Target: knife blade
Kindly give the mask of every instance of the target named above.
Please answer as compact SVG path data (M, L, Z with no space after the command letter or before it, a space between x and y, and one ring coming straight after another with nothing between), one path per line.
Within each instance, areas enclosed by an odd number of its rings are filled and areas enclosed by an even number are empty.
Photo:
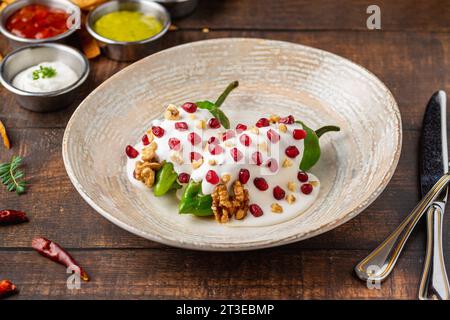
M421 141L420 182L422 197L425 196L432 187L439 179L444 174L448 172L448 157L447 136L446 113L446 94L442 91L437 91L430 99L427 106L423 121L423 125ZM443 192L444 201L446 199L446 191Z
M446 94L442 91L437 91L430 99L424 116L421 143L421 154L420 177L421 191L423 196L430 190L434 183L440 179L443 175L448 173L447 119L446 118ZM442 247L442 222L445 210L448 192L448 187L446 187L429 207L426 214L427 228L427 243L422 275L419 288L419 299L424 300L448 300L450 297L450 292L448 279L446 271Z

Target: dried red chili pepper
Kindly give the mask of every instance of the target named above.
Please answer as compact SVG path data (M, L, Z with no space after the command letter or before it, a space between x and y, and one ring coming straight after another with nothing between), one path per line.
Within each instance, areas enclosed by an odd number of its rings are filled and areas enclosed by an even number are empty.
M0 280L0 298L4 298L8 296L12 295L18 292L17 288L11 281L7 280Z
M0 213L0 225L18 224L19 223L27 222L29 221L25 213L25 212L14 210L1 210Z
M85 281L89 281L89 278L87 274L77 262L60 246L56 243L40 236L32 240L32 246L37 252L46 257L52 260L65 266L70 268L80 275L81 279Z

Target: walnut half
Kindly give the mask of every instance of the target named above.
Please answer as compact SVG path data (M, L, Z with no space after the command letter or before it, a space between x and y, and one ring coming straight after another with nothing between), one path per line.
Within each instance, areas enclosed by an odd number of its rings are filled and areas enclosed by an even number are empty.
M156 149L156 143L152 142L149 146L143 149L141 156L142 161L137 161L135 165L134 178L144 183L147 187L151 188L155 181L155 172L161 168L161 164L157 160L155 151Z
M238 220L242 219L246 216L248 209L249 197L248 190L244 188L242 184L238 180L233 183L232 189L232 193L230 194L225 184L219 184L214 190L212 194L212 207L216 220L221 223L225 223L229 221L233 216Z

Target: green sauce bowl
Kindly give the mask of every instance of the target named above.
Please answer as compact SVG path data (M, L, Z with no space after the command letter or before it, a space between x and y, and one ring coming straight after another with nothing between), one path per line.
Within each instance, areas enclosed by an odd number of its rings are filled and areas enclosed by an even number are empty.
M153 1L147 0L129 0L123 1L115 0L104 3L90 12L86 20L86 27L88 31L100 44L104 53L111 59L119 61L136 61L157 51L159 47L158 44L163 36L168 30L171 23L170 15L166 9L161 5ZM133 13L142 14L142 17L153 17L157 23L153 22L154 32L148 32L142 29L142 25L135 18ZM131 17L134 24L134 33L132 35L123 33L115 22L123 18L127 19ZM116 28L118 30L107 30L107 23L110 23L112 28ZM122 14L116 15L121 12L129 12L130 14L124 18ZM129 31L133 31L131 27Z

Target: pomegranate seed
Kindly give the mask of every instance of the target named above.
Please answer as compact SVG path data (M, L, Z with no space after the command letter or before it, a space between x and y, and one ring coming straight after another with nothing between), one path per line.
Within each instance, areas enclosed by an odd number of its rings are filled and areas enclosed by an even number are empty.
M253 153L252 156L253 163L259 166L262 164L262 154L258 151L257 151Z
M160 138L164 135L165 131L164 129L158 126L154 126L156 127L152 127L152 132L156 137Z
M247 130L247 126L243 124L239 124L236 126L236 130L239 134L240 133L244 131Z
M190 158L191 162L200 160L201 158L202 160L202 155L200 153L196 152L191 152L190 154Z
M230 152L232 157L235 162L236 162L240 161L243 157L243 156L242 152L235 147L230 150Z
M212 184L217 184L219 181L220 180L217 174L214 170L209 170L206 175L206 181Z
M233 130L229 130L224 133L223 132L222 139L224 141L225 141L231 138L235 137L235 132Z
M150 142L147 134L146 134L142 137L142 141L145 146L150 144Z
M249 207L249 209L251 213L254 217L259 217L263 215L263 210L256 204L251 204Z
M265 179L263 178L258 178L260 177L256 178L255 177L254 181L253 181L256 188L262 191L266 191L268 188L269 187Z
M289 115L289 116L281 118L280 118L279 122L285 124L293 124L295 121L294 117L291 115Z
M126 147L126 154L129 158L133 158L133 159L137 157L139 154L139 152L134 148L130 145L129 145L127 146Z
M241 135L239 139L242 145L243 144L245 146L249 146L251 143L251 138L246 134L242 134L244 135Z
M299 155L299 151L297 147L295 146L290 146L286 148L285 153L288 157L293 158L297 157Z
M188 124L185 122L176 122L175 125L175 129L179 130L180 131L184 131L188 129Z
M184 104L183 103L182 107L185 111L189 113L193 113L196 112L197 108L197 105L194 103L188 102Z
M216 144L210 144L208 148L210 153L213 155L217 155L222 153L223 152L223 148L220 145Z
M180 173L178 177L178 181L183 184L184 184L188 183L190 179L190 175L187 173Z
M263 118L259 119L256 123L256 127L262 128L260 127L266 127L270 125L270 123L268 119L266 118Z
M267 132L267 136L269 140L273 143L277 143L280 139L280 135L275 131L271 129L270 128Z
M207 143L210 144L219 144L219 139L217 139L217 138L213 136L209 138Z
M301 182L307 182L309 178L307 173L300 171L299 171L297 175L298 180Z
M276 160L274 159L269 159L266 164L266 167L272 172L276 172L278 169L278 164Z
M305 130L299 129L295 129L293 132L293 138L297 140L302 140L302 139L306 138L307 132Z
M180 140L176 138L170 138L168 141L169 148L172 150L180 150L181 146Z
M241 169L239 172L239 180L242 184L246 184L248 181L250 177L250 173L249 170L245 169Z
M280 186L276 186L273 190L273 195L275 199L279 200L284 199L286 193L285 192Z
M306 195L310 194L313 190L313 186L311 184L307 183L306 183L302 185L301 188L302 193L306 194Z
M213 129L221 128L220 127L221 125L219 120L216 118L211 118L208 122L208 126Z
M196 145L200 143L201 142L201 138L197 133L193 132L191 132L190 134L189 132L187 139L188 137L188 141L193 145Z

